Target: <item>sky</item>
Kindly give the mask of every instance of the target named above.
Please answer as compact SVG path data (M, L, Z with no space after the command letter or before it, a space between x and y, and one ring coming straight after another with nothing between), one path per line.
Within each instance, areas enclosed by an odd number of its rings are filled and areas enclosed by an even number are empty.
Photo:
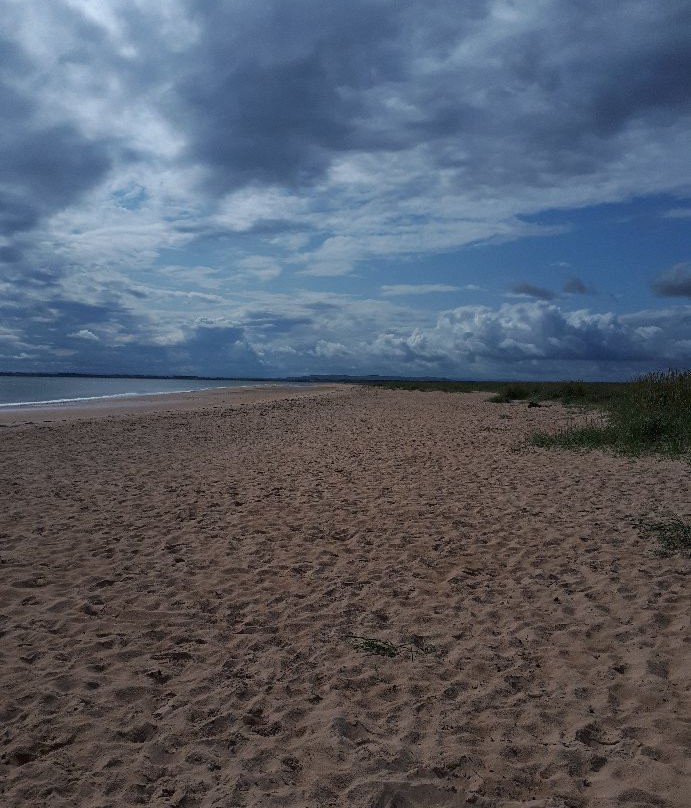
M372 374L481 379L624 379L650 370L691 366L691 4L684 0L340 0L0 0L0 111L0 371L273 376L310 374Z

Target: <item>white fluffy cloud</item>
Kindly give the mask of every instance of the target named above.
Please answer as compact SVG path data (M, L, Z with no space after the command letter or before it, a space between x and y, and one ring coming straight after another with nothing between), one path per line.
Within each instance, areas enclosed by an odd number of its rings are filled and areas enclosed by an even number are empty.
M396 284L392 285L383 285L381 288L381 294L386 297L413 295L423 295L427 294L457 292L461 291L461 287L445 284Z
M538 302L503 306L495 310L484 307L462 307L442 313L433 329L419 329L403 341L407 347L423 356L444 356L449 363L457 356L461 362L501 362L508 366L528 360L622 361L627 362L647 361L676 363L689 359L691 346L691 307L662 311L647 311L618 316L611 313L599 314L587 310L565 311L553 304Z
M403 374L423 374L457 376L472 378L529 376L538 378L560 368L563 376L604 377L618 378L641 369L658 368L687 363L691 353L691 307L636 312L621 316L595 313L587 310L567 311L552 303L532 302L503 305L495 310L485 306L465 306L440 313L434 324L416 327L403 334L400 328L371 332L355 340L338 340L338 335L317 344L316 354L339 359L341 371L366 361L369 371Z

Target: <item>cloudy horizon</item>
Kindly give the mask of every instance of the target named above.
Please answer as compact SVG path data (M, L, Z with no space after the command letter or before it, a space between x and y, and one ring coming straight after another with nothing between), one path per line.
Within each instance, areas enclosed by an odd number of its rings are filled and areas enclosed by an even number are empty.
M0 150L0 371L272 376L315 374L380 374L466 378L558 378L621 379L649 370L691 366L691 8L686 1L614 0L610 3L494 0L412 2L408 0L352 0L348 3L161 0L0 0L6 32L0 42L0 92L4 114Z

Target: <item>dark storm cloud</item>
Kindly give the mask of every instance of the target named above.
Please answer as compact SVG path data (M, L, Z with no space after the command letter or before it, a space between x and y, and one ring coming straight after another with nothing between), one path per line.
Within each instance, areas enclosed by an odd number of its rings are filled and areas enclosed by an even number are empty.
M3 158L3 183L10 186L15 195L38 216L42 213L61 208L74 201L103 177L110 164L104 144L90 142L78 134L74 127L66 124L36 130L29 121L15 121L13 130L5 129L0 142Z
M169 112L189 137L189 157L208 169L208 187L221 194L249 182L305 185L321 177L336 155L349 151L403 150L418 146L430 150L437 166L457 170L457 180L492 187L522 184L541 187L558 177L588 175L621 155L615 137L631 123L665 124L689 107L691 87L686 78L691 72L691 11L687 2L551 3L526 25L511 27L490 2L463 3L440 0L423 5L404 2L326 4L312 0L295 0L288 5L280 2L189 5L202 34L170 99ZM478 32L497 37L495 47L476 48L474 38Z
M261 366L261 361L247 339L244 328L235 326L201 325L194 329L184 342L167 349L174 365L178 367L201 368L201 372L216 375L221 375L232 367L235 374L257 372Z
M0 248L0 262L12 264L17 263L21 260L22 254L21 249L16 245L14 246L4 246Z
M691 50L689 46L689 36L691 32L691 7L687 2L681 6L672 4L671 8L658 17L661 28L650 28L648 40L639 43L639 49L623 54L621 58L609 66L602 85L594 92L592 102L593 116L599 128L605 131L618 129L629 119L648 114L663 114L668 110L687 105L690 97L688 77L691 73Z
M103 325L112 322L132 326L132 319L123 308L113 305L94 305L52 297L49 299L36 296L31 297L19 290L14 294L7 297L5 302L10 304L21 300L21 308L10 305L6 307L0 304L3 323L21 331L26 342L31 344L58 347L62 345L63 338L67 333L97 324Z
M590 288L578 277L573 276L566 279L563 284L563 291L568 294L580 294L584 295L592 293L591 292Z
M7 236L30 229L36 225L40 217L40 200L25 200L12 189L6 190L0 187L0 234Z
M687 297L691 298L691 262L680 263L668 270L658 274L651 284L651 288L654 294L659 296L674 297Z
M517 282L512 285L511 292L516 295L526 296L546 301L554 299L555 293L549 290L527 282Z
M311 182L325 171L333 153L351 148L372 146L379 136L371 131L364 93L376 84L401 78L404 69L395 34L400 25L399 15L385 4L358 1L347 4L326 4L312 0L299 0L288 5L276 2L257 5L250 2L197 4L190 6L204 33L190 60L194 66L176 86L181 105L171 112L190 136L190 155L209 169L208 184L220 193L247 182L298 184Z
M322 78L318 60L311 58L281 69L252 67L239 69L216 86L209 86L207 73L195 81L185 82L182 93L191 113L200 123L194 134L193 155L211 170L209 185L224 191L236 184L258 181L287 183L311 181L328 164L328 154L341 146L347 134L349 113Z
M3 125L0 129L0 234L9 237L35 228L42 218L75 202L89 189L102 179L110 167L109 145L106 141L86 139L70 121L46 123L42 120L40 107L25 93L20 92L15 86L36 74L36 69L17 45L2 41L0 45L0 103L3 113ZM10 245L5 255L17 255Z
M186 143L183 156L204 170L207 189L219 196L248 184L275 183L303 187L321 178L338 154L418 149L427 164L449 172L447 182L480 192L515 186L544 187L568 177L587 176L622 155L615 137L629 125L666 125L690 107L691 11L683 0L573 4L564 0L544 5L538 14L527 6L504 16L490 0L433 0L425 5L406 0L334 4L313 0L238 2L189 2L181 7L198 29L197 41L183 44L155 26L140 6L127 4L118 20L137 55L124 58L103 29L72 8L60 7L75 41L60 61L117 78L121 103L144 98L167 116ZM1 142L4 176L0 191L0 225L5 233L31 229L44 215L71 203L102 178L111 163L108 143L86 139L69 121L38 126L33 101L14 90L15 79L37 69L16 44L0 45L0 66L9 79L0 88L0 100L6 120ZM412 165L406 193L414 194L435 176ZM273 220L257 224L257 234L290 230L294 225Z

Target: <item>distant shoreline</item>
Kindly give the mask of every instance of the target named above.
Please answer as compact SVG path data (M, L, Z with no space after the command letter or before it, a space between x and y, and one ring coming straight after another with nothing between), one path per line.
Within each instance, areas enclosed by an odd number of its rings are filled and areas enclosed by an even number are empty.
M137 374L108 374L104 373L56 372L26 372L0 371L0 377L35 377L58 378L80 378L145 379L178 380L237 381L281 381L285 379L266 377L257 377L235 376L231 377L219 376L179 375Z
M200 393L212 390L231 390L236 391L246 389L265 389L284 385L279 382L275 383L267 382L258 387L256 383L232 387L218 387L196 388L186 390L164 391L156 391L148 393L129 392L69 398L63 398L33 401L24 401L4 403L0 403L0 410L19 409L35 409L59 407L63 405L90 406L84 402L94 402L127 399L134 399L152 396L171 396L192 393Z
M219 387L194 390L151 393L69 400L62 402L41 402L23 405L8 405L0 407L0 426L6 427L68 420L72 421L117 416L128 416L141 413L172 412L187 412L216 407L232 407L252 403L274 401L292 397L313 396L344 389L339 386L323 384L302 384L276 383L259 386Z

